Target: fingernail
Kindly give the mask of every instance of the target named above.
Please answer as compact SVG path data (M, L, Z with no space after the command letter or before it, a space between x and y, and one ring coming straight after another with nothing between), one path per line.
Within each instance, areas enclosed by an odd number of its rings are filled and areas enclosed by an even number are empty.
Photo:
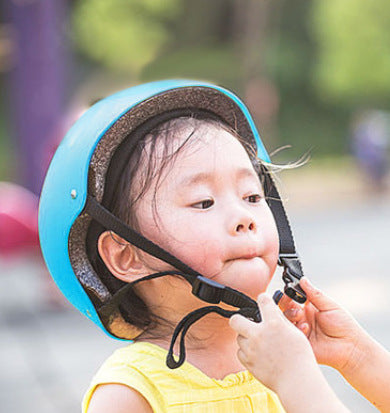
M309 330L309 325L306 323L305 323L300 326L300 330L306 335L308 334Z
M293 308L295 309L289 309L284 312L285 316L289 318L293 318L297 316L299 309Z

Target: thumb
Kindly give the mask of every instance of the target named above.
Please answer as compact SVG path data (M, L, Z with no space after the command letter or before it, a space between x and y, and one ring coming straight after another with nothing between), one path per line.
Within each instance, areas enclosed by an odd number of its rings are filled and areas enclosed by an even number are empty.
M229 320L229 324L232 329L236 331L236 333L242 336L247 338L253 330L255 323L249 320L243 316L239 314L234 314Z
M325 311L334 310L340 307L330 298L326 295L320 290L312 285L310 281L306 277L302 277L299 283L305 292L309 301L320 311Z
M260 294L257 301L259 306L260 312L262 316L263 321L267 322L266 321L282 316L282 312L269 295L265 293L261 293L263 294Z

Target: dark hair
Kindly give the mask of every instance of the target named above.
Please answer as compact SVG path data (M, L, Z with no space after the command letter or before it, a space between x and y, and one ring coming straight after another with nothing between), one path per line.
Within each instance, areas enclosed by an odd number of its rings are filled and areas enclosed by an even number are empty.
M224 123L213 119L200 119L193 117L178 117L160 124L139 139L132 147L124 167L117 180L110 183L115 185L112 198L107 206L110 211L125 223L134 229L140 230L140 226L134 211L135 206L155 182L155 195L159 184L164 177L164 172L173 165L179 154L187 147L196 131L203 125L211 125L222 128L233 134L243 145L248 153L254 167L257 172L259 167L255 149L246 141L239 137L237 133ZM138 295L135 288L129 288L126 299L119 306L119 310L125 321L145 331L153 330L157 324L162 324L168 322L153 314ZM87 236L87 253L91 263L101 280L112 295L127 284L111 274L104 263L97 250L97 242L100 235L106 229L92 221ZM188 131L188 137L178 145L176 137L182 137L182 133ZM163 153L157 156L157 149L161 140L164 144ZM109 330L110 320L102 320ZM102 303L96 303L96 298L90 297L98 308ZM115 162L112 161L109 168L116 168ZM131 133L126 139L132 139ZM154 197L154 208L156 206Z

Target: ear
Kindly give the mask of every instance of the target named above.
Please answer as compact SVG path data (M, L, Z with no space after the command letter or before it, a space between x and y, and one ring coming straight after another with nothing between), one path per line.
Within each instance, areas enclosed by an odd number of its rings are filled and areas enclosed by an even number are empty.
M144 265L138 256L137 249L112 231L105 231L99 236L98 243L98 249L100 256L111 273L116 277L125 282L131 282L143 276L148 274Z

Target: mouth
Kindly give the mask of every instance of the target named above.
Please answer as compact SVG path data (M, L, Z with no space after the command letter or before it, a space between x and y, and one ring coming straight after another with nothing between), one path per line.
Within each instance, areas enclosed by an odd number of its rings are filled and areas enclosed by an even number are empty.
M260 255L256 252L247 252L242 254L241 254L229 259L228 261L244 260L248 260L259 257Z

